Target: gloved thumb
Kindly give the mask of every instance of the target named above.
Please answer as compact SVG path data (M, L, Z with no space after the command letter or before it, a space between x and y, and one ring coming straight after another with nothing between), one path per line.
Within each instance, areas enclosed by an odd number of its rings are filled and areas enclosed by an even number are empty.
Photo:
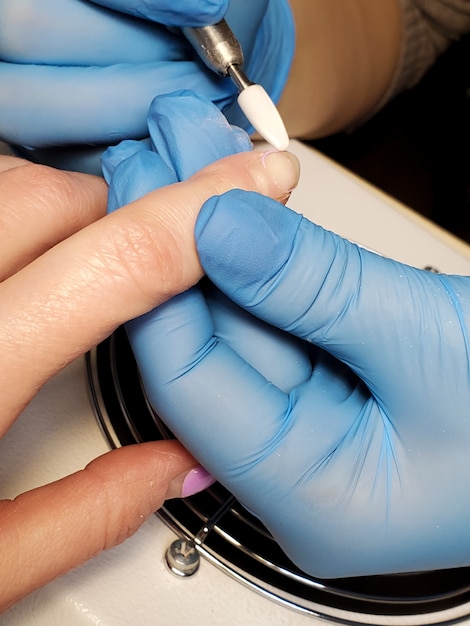
M198 218L195 231L198 252L202 266L214 284L232 300L254 315L282 329L325 349L351 367L373 389L375 383L380 383L396 365L394 359L383 359L384 351L395 350L399 340L399 321L416 319L416 304L420 294L428 288L429 273L406 266L368 251L312 223L298 214L267 198L235 190L217 198L212 198L205 204ZM420 332L417 324L403 332Z

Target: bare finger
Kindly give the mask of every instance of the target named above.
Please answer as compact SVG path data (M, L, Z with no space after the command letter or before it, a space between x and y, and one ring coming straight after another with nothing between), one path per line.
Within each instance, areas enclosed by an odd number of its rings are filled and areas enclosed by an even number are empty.
M0 411L4 431L45 381L69 362L106 337L120 324L146 312L196 283L202 275L193 235L195 221L200 208L207 198L235 187L256 191L285 200L297 181L299 172L296 158L286 153L261 154L253 152L239 154L222 160L206 168L187 181L160 189L94 223L54 247L19 273L6 280L0 287L0 341L3 347L0 356L0 370L9 372L8 381L3 384L0 399ZM24 368L24 363L34 363L34 367Z
M0 212L0 281L10 276L57 243L106 214L106 206L107 189L105 182L100 178L84 174L61 171L12 157L5 157L0 164L0 188L1 203Z
M188 472L198 464L176 441L160 441L122 448L99 457L83 470L58 481L23 494L13 501L0 501L0 611L3 611L29 593L101 552L120 543L135 532L151 514L161 506L166 498L180 495L183 482Z

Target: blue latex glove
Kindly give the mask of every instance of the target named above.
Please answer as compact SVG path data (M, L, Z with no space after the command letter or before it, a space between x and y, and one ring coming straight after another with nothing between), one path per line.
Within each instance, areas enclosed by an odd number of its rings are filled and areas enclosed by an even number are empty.
M232 82L218 77L204 66L184 38L169 32L166 26L193 25L197 26L216 22L225 15L244 47L247 71L254 81L260 82L277 100L286 81L294 46L294 28L287 0L252 0L248 9L245 0L171 0L103 0L99 2L76 0L44 0L37 4L26 0L0 0L0 139L14 145L35 149L26 153L30 158L68 169L79 169L96 173L102 148L128 138L140 139L147 135L146 116L150 102L158 94L183 89L198 91L228 113L232 123L248 125L235 103L236 92ZM48 151L43 148L74 145L67 149ZM98 145L99 149L85 148Z
M108 211L111 212L162 186L184 180L206 165L231 154L252 149L251 141L245 132L237 127L232 127L216 107L209 101L191 92L184 91L157 97L149 109L148 124L150 138L145 141L128 140L107 150L103 156L103 174L109 184ZM248 350L253 340L262 348L257 355L259 367L268 368L270 376L289 387L298 383L310 369L310 363L302 344L273 329L235 306L209 284L203 289L195 287L172 301L176 311L181 307L196 318L206 316L209 306L213 320L220 320L220 333L225 328L240 327L239 340ZM153 312L128 324L128 330L131 340L135 329L152 324ZM287 369L269 356L274 354L281 354L282 362L290 364Z
M328 578L466 566L470 565L470 371L469 362L470 278L438 275L415 269L368 252L315 225L269 199L251 193L233 191L205 203L197 223L196 238L202 265L217 288L192 289L127 326L150 402L180 440L247 508L262 520L292 560L311 575ZM170 140L181 147L167 155L166 170L172 172L186 160L183 141L176 127ZM139 165L143 157L134 155L121 165L131 170L133 181L150 173ZM184 128L186 138L195 134L202 155L209 140L205 133ZM162 124L152 135L164 147L168 125ZM224 130L217 138L217 146L223 144Z

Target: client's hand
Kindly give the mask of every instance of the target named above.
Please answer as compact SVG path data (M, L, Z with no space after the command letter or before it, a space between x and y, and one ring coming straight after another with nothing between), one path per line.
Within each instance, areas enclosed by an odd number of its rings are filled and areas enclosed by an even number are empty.
M0 157L0 303L0 369L2 373L0 400L0 435L4 433L41 386L60 369L111 333L118 325L153 308L171 296L194 284L202 274L193 239L194 221L200 207L207 198L236 186L282 197L287 193L272 178L270 160L252 152L212 165L184 183L162 189L109 216L105 216L107 190L104 180L87 175L67 173L11 157ZM196 462L177 442L156 442L116 450L92 462L84 471L19 496L15 501L0 501L0 607L1 611L28 592L131 535L165 498L180 496L205 485L194 480Z

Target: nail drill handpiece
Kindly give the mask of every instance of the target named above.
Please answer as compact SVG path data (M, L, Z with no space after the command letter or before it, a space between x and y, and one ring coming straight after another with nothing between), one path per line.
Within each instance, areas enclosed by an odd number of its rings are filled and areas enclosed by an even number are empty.
M279 150L285 150L290 142L281 116L268 94L261 86L250 81L243 70L244 58L240 44L225 20L222 20L216 24L199 28L185 27L181 29L183 33L207 67L222 77L231 77L239 92L238 104L256 131L269 143Z

